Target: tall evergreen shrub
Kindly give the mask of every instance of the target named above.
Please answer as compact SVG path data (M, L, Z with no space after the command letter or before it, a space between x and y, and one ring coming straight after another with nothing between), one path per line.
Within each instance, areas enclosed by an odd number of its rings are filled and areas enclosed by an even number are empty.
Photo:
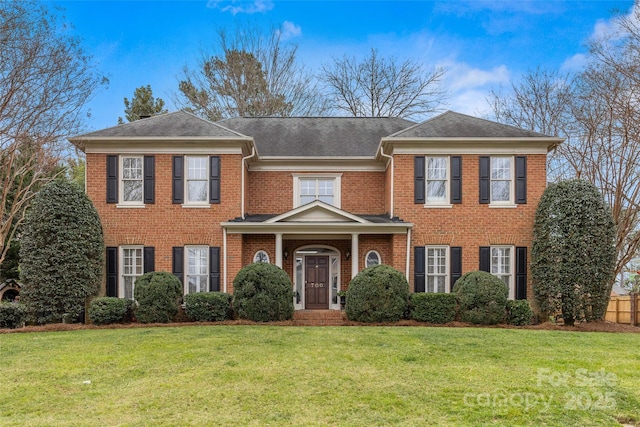
M72 183L57 181L45 186L34 198L24 225L20 249L21 301L25 304L31 319L37 323L46 323L76 320L83 311L87 298L97 294L102 280L104 257L103 235L99 217L93 205L84 192Z
M569 180L549 185L543 194L537 209L534 230L531 265L534 293L540 308L549 313L561 313L565 324L572 325L577 321L583 320L590 321L602 319L606 311L614 276L616 258L615 243L616 232L611 210L596 187L585 180Z

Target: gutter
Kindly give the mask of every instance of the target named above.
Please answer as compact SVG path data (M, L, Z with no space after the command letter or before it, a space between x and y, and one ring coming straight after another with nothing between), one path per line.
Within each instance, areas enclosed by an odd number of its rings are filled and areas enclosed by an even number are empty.
M390 187L390 219L394 218L394 156L390 155L384 153L382 145L380 147L380 156L390 159L391 174Z
M253 144L251 154L247 156L242 158L241 167L241 215L242 219L245 219L245 165L247 160L255 156L256 152Z

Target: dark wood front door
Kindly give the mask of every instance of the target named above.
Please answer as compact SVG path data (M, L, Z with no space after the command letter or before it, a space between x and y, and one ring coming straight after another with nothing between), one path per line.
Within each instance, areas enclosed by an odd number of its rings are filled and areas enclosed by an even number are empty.
M305 309L329 309L329 256L306 256L305 287Z

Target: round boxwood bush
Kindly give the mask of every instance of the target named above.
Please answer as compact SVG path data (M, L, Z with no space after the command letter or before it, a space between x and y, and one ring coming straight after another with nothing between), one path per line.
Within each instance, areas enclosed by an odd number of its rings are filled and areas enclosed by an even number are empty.
M166 272L151 272L141 276L136 280L134 290L134 298L138 305L135 312L136 319L143 323L165 323L173 321L179 309L179 301L183 293L182 288L182 284L178 278L171 274Z
M511 325L519 326L530 325L532 322L533 316L533 312L529 303L527 300L511 300L507 301L506 308L506 322Z
M219 292L201 292L188 294L184 297L185 307L185 312L188 318L195 321L211 322L223 321L232 318L231 298L230 294Z
M495 276L489 273L480 271L475 271L467 273L457 280L454 286L454 291L459 305L460 319L464 322L489 325L498 323L504 320L506 304L508 296L508 289L504 282Z
M117 323L125 323L131 321L131 316L134 304L133 300L113 297L100 297L92 300L89 307L89 316L92 322L97 325L103 325Z
M0 328L9 328L13 329L22 326L25 320L27 314L24 305L17 303L10 303L0 302Z
M254 263L246 266L239 271L233 282L234 286L233 306L240 318L261 322L288 320L292 318L294 312L292 283L289 277L281 268L269 263Z
M441 324L451 322L455 320L456 310L456 295L448 293L415 293L411 295L411 318L418 321Z
M403 274L387 265L376 265L363 270L352 279L347 290L345 310L348 319L352 321L365 322L394 322L400 320L404 315L408 307L409 293L408 282Z

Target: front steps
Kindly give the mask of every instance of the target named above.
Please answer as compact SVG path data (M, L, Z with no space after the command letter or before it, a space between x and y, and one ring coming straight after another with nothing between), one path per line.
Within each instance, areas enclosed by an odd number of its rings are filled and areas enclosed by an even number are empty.
M338 326L345 325L347 321L344 311L340 310L296 310L294 313L292 323L297 326Z

